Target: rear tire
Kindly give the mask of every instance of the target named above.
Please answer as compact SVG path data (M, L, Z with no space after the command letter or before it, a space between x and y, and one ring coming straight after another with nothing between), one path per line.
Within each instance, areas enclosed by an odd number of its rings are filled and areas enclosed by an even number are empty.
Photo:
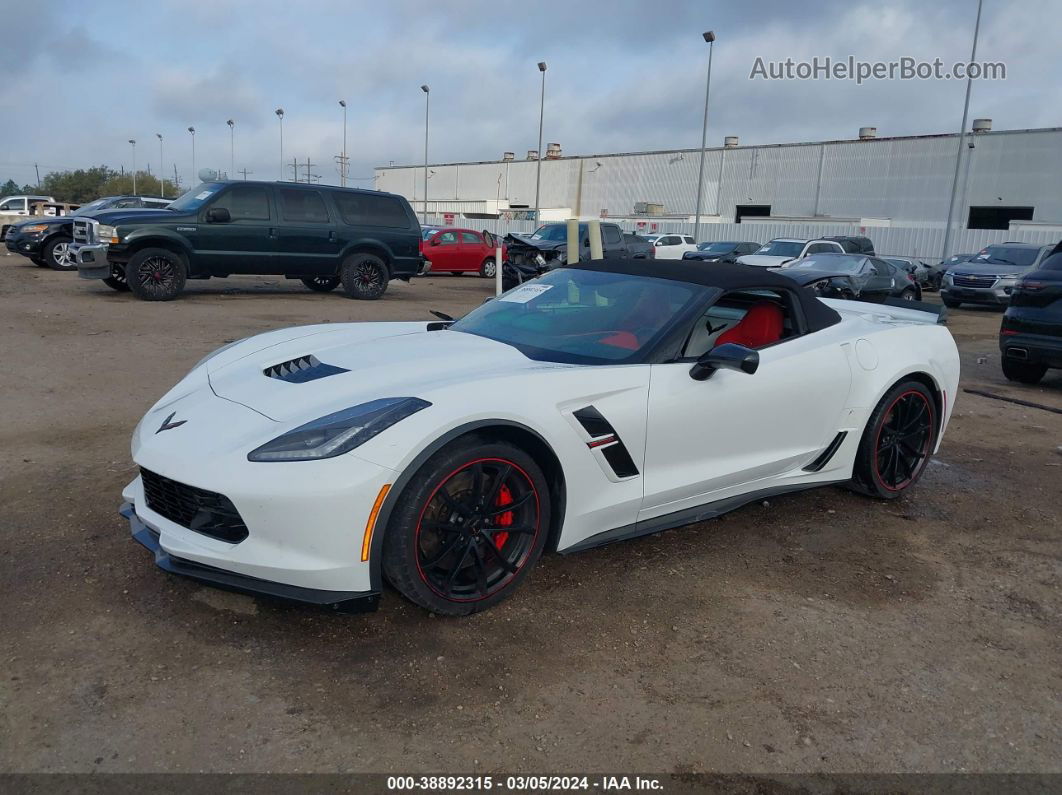
M333 290L339 285L340 281L339 277L316 276L314 277L307 277L299 279L305 286L312 291L325 293Z
M909 288L904 290L903 290L900 296L900 300L911 301L915 301L917 298L915 290Z
M406 486L388 524L383 551L383 570L390 583L411 601L435 613L459 616L482 611L512 595L541 555L549 533L550 511L549 484L531 455L508 443L473 438L442 449L425 462Z
M38 256L35 255L28 258L38 267L43 268L48 267L47 262Z
M919 381L907 380L896 385L882 398L868 420L857 453L853 473L852 487L863 494L882 499L893 499L898 497L920 479L935 447L939 426L935 399L927 387Z
M961 306L962 302L960 301L943 296L941 296L942 303L949 308L957 308Z
M130 291L139 299L149 301L166 301L173 300L183 291L186 280L186 267L182 257L169 250L158 248L145 248L134 254L125 267L126 277Z
M344 262L340 270L340 277L346 297L362 300L377 300L386 292L390 276L387 267L379 257L366 253L353 255Z
M1031 363L1002 358L1002 370L1005 377L1009 380L1032 385L1038 384L1048 370L1046 365Z
M47 266L54 270L61 271L77 270L77 266L72 257L69 248L72 238L68 236L59 235L48 241L42 252L42 258Z
M497 271L497 265L494 258L486 258L482 264L479 273L480 276L484 278L495 278Z

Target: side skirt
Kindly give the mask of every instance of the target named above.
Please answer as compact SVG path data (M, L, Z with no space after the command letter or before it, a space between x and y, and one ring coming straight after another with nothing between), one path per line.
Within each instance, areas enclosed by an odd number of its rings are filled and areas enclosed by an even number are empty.
M700 522L715 518L755 501L783 494L797 492L847 482L846 480L840 480L809 484L779 486L746 493L678 511L598 533L572 546L557 551L566 555L633 538Z

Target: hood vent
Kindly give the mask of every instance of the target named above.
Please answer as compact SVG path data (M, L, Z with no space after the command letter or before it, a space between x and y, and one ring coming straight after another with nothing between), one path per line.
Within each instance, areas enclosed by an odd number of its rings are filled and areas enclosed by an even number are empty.
M350 371L349 370L320 362L314 355L307 355L268 367L262 373L268 377L292 383L303 383Z

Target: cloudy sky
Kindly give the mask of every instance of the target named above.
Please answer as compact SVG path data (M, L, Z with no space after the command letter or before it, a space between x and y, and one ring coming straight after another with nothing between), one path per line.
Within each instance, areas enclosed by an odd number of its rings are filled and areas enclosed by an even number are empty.
M45 171L102 164L130 167L129 137L137 139L138 160L158 171L158 133L163 133L165 171L191 179L190 124L196 128L197 167L229 168L229 117L236 120L236 167L268 180L280 176L277 106L284 108L284 157L311 158L325 182L339 183L333 156L342 149L341 98L348 102L348 146L356 185L371 187L372 166L418 162L423 158L424 82L431 86L431 161L498 159L505 149L521 155L537 145L539 60L548 61L544 140L560 142L566 155L699 146L707 48L700 35L707 28L716 32L709 128L710 146L732 133L750 144L854 137L859 126L875 125L881 135L953 132L961 119L963 83L955 81L765 81L748 79L757 56L770 60L855 57L864 61L940 57L947 64L968 59L976 0L848 0L840 2L625 0L568 2L303 0L299 3L245 0L14 2L4 3L4 46L0 48L1 180L34 181L34 161ZM1062 126L1062 0L986 0L978 59L1007 63L1006 81L974 83L970 118L989 116L997 129Z

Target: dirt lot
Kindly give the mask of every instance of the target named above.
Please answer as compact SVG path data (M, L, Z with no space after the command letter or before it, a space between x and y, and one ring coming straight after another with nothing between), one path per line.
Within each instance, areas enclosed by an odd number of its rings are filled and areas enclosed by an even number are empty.
M430 616L388 591L378 613L348 618L222 592L159 572L116 514L121 488L133 476L127 440L140 415L199 358L227 340L286 325L326 321L428 319L429 307L457 314L479 303L491 288L485 280L444 276L397 284L375 304L310 293L297 282L251 278L191 283L187 296L170 304L147 304L68 274L39 269L18 256L0 256L0 490L2 665L1 771L617 771L1062 771L1062 416L962 393L942 450L918 488L897 503L877 503L832 487L750 506L719 520L569 557L546 557L516 597L484 615L454 620ZM963 351L964 384L1062 408L1062 374L1055 372L1038 388L1010 386L1001 377L996 345L999 311L954 311L951 327Z

